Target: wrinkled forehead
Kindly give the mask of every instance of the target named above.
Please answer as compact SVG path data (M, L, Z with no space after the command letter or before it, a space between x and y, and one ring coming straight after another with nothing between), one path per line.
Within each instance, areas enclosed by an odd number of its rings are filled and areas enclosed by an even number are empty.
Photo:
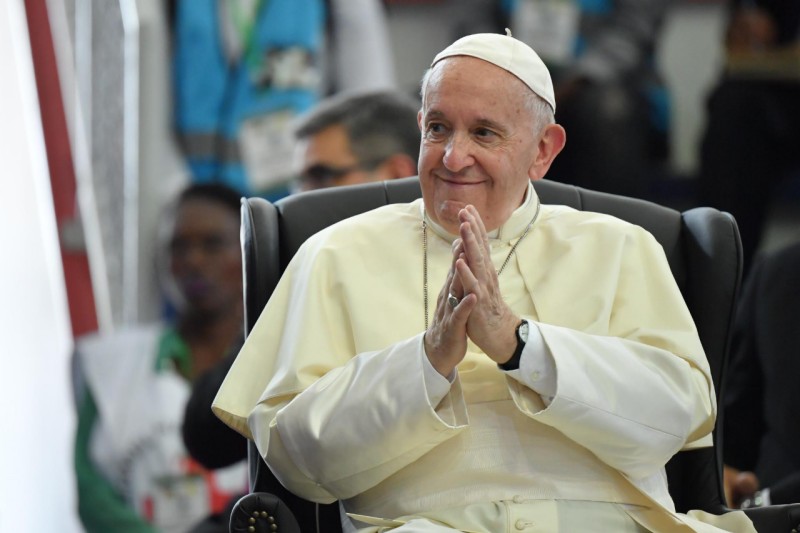
M466 56L452 56L441 60L433 65L424 80L422 108L425 112L431 104L430 96L435 94L435 99L438 101L455 93L468 94L487 102L501 99L510 104L517 103L524 106L525 99L536 95L524 82L506 70L482 59Z

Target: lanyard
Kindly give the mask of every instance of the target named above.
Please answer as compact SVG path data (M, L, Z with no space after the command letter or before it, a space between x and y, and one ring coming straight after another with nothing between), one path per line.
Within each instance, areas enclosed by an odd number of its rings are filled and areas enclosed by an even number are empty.
M226 2L231 21L242 45L242 53L248 66L254 68L258 67L262 59L255 46L254 40L256 24L259 18L261 11L268 2L265 0L256 0L254 7L248 15L242 7L242 3L247 0L222 0Z

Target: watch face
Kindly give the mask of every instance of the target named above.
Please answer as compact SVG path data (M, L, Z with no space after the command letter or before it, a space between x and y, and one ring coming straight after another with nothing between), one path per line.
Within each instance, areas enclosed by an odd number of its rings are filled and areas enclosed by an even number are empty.
M519 326L518 331L518 335L521 340L526 343L528 341L529 331L529 324L526 320Z

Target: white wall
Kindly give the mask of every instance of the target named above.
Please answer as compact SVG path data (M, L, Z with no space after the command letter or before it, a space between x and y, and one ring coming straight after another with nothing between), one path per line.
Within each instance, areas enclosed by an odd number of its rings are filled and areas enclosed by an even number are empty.
M188 169L183 161L171 129L173 125L171 53L164 0L136 0L140 29L140 105L139 124L140 128L139 145L140 150L139 165L139 237L138 254L139 299L137 307L139 322L149 322L161 319L163 312L163 295L159 284L155 258L156 252L158 227L166 204L174 199L189 180Z
M72 444L75 420L70 390L68 363L71 350L71 335L49 178L40 121L23 0L2 0L0 4L0 73L0 160L3 164L0 179L0 302L0 425L3 429L0 452L0 532L21 532L80 531L75 512L75 495L72 462Z

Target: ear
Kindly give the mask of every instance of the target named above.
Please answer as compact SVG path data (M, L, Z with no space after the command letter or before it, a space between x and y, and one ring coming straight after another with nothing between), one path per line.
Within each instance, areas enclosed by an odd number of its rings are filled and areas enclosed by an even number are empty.
M535 158L529 170L529 175L530 179L535 181L544 177L556 156L561 152L565 145L566 141L566 133L563 127L558 124L548 124L542 132L537 146L538 150Z
M385 180L401 178L417 175L417 167L416 163L409 155L402 153L397 153L390 156L381 163L377 170L376 175L380 176L380 180Z

